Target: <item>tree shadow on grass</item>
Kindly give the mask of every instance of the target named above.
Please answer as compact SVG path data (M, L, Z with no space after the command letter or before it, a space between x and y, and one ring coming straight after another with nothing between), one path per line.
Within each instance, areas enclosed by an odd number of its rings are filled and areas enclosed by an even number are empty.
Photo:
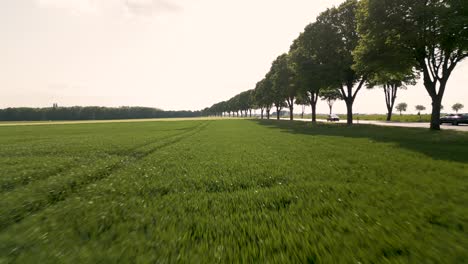
M350 127L344 124L333 124L319 123L314 125L310 122L296 121L256 120L252 121L264 126L274 129L279 129L284 132L296 134L309 135L317 135L334 136L354 138L367 138L378 142L395 143L404 148L424 154L434 159L468 163L468 133L464 132L450 131L430 131L429 129L417 128L389 127L370 125L354 125Z

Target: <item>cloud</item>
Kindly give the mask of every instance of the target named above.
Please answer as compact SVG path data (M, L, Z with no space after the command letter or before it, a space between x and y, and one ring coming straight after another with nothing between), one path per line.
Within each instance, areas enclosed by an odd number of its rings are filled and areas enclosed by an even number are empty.
M87 13L85 14L97 13L99 9L98 0L36 0L39 6L58 9L62 9L70 11L74 13Z
M133 14L138 15L150 16L161 13L168 12L176 12L182 10L179 6L174 3L169 2L162 0L125 0L125 5L128 11Z
M129 14L137 16L152 16L163 13L170 13L180 11L182 7L168 0L36 0L36 2L39 6L47 8L52 8L70 11L70 12L78 14L95 14L109 12L116 10L123 14Z

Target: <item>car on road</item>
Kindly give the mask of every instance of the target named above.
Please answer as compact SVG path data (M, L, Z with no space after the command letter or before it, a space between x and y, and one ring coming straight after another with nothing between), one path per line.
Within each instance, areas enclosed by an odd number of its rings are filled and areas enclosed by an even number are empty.
M335 121L339 121L340 119L338 115L334 114L330 115L328 115L327 121L331 121L331 122Z
M454 125L462 124L463 123L468 124L468 114L449 114L440 118L440 124L447 123Z

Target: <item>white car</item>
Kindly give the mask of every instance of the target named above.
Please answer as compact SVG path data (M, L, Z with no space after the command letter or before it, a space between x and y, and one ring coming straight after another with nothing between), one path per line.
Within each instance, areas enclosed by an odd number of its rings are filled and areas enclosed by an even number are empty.
M340 119L338 115L334 114L330 115L328 115L327 121L331 121L331 122L335 121L339 121Z

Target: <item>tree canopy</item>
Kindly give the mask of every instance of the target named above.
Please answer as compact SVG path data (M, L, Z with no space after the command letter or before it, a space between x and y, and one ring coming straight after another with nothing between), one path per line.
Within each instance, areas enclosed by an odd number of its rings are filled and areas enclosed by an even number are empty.
M373 54L375 62L367 67L374 69L381 67L398 71L398 65L411 65L422 72L424 85L432 100L432 108L431 129L440 129L439 119L440 115L440 107L448 79L457 64L468 56L468 2L460 0L426 0L422 1L394 0L390 1L382 0L361 0L359 16L359 28L363 37L361 48L357 53L368 54ZM374 52L367 52L370 48Z
M365 86L369 88L383 87L388 114L387 120L390 120L397 96L397 91L415 83L421 74L426 89L432 100L431 129L438 129L442 99L450 76L457 64L468 56L468 0L391 0L347 0L339 6L327 9L318 16L315 22L308 24L303 31L292 43L289 52L281 55L275 60L263 79L258 82L248 98L242 93L219 105L215 104L212 108L221 109L236 112L259 108L267 111L267 116L272 106L276 106L277 119L283 107L288 106L290 110L290 118L293 118L294 104L308 102L312 110L312 121L315 122L316 106L319 96L326 99L331 111L333 103L337 98L345 101L347 109L347 124L353 124L353 105L360 90ZM396 108L400 113L408 108L406 104L400 104ZM335 95L338 90L340 96Z

